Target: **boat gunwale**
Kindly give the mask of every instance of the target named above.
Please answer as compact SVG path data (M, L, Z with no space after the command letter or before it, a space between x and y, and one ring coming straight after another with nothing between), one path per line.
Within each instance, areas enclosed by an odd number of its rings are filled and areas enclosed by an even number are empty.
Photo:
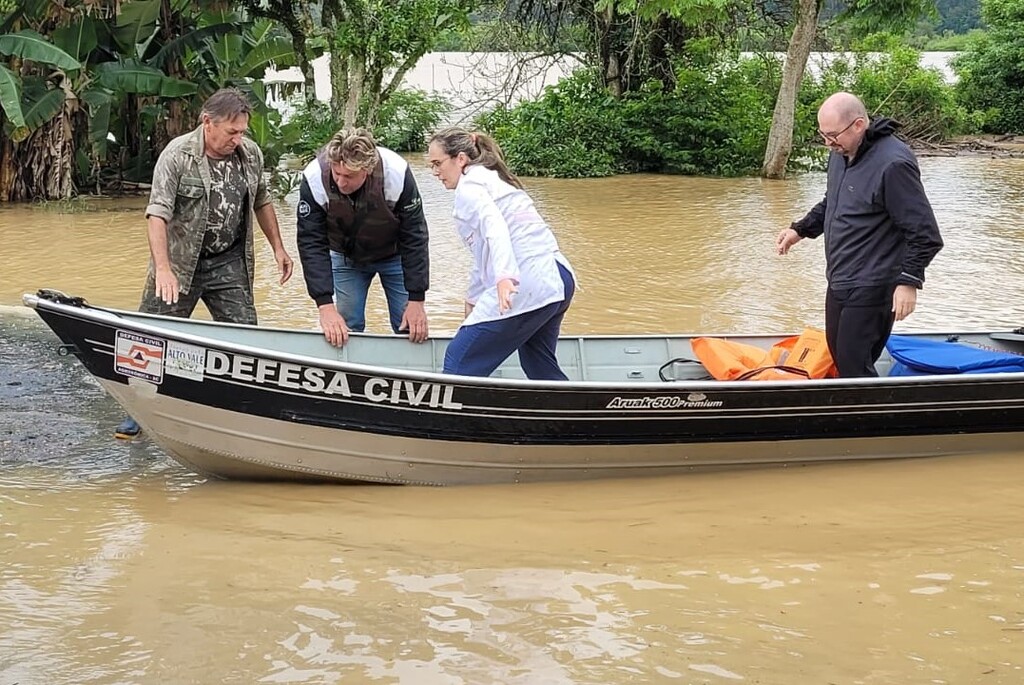
M137 320L167 321L171 317L92 305L76 306L52 301L26 292L22 304L35 310L48 310L60 315L110 326L136 330L159 337L173 339L210 348L350 373L499 389L515 389L570 392L575 390L690 391L721 390L725 388L740 390L807 390L820 387L837 388L865 386L942 385L961 383L977 384L981 381L1000 381L1003 385L1024 381L1024 372L1008 372L855 378L834 378L814 379L810 385L807 379L753 381L749 380L607 381L573 380L566 381L466 376L430 371L418 371L300 354L169 329ZM607 334L560 336L559 340L576 341L588 339L623 340L673 338L685 341L704 336L716 337L777 339L789 337L785 334L681 334ZM321 331L188 319L181 319L189 325L280 333L293 336L322 336ZM993 330L955 332L939 331L920 331L907 334L917 336L991 336ZM354 333L350 335L366 338L394 339L393 335ZM452 336L436 336L429 340L450 340Z

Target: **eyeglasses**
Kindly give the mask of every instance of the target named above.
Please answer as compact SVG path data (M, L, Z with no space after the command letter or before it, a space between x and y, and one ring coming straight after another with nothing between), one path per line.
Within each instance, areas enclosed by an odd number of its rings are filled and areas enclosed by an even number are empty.
M836 143L839 137L853 126L861 117L855 117L848 125L838 132L833 133L829 133L819 130L818 133L826 143Z
M440 168L443 163L453 158L451 157L446 157L439 160L435 159L431 160L427 160L428 167L431 171L435 171Z

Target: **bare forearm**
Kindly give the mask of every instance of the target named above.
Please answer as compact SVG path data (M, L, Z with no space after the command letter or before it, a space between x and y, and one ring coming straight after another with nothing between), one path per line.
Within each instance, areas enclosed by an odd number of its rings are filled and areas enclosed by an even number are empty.
M167 234L167 225L163 218L151 215L148 218L147 236L151 254L155 268L159 270L170 269L170 263Z
M260 227L272 249L276 252L284 249L277 218L273 203L268 203L255 210L255 216Z

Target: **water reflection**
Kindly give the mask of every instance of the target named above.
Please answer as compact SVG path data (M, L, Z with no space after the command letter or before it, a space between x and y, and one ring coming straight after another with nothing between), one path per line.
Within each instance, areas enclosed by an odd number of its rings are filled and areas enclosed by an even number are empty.
M1024 543L1017 524L1024 513L1016 454L976 459L847 465L637 481L462 489L453 501L452 490L278 486L214 483L173 492L152 479L133 488L115 482L26 493L2 526L15 556L0 578L0 654L2 682L272 682L513 683L708 682L820 682L971 682L988 670L987 682L1020 682L1023 615L1016 593L1024 576Z

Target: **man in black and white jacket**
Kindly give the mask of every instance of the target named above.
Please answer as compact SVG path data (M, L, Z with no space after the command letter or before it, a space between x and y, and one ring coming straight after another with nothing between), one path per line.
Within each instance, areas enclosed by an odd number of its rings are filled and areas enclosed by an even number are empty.
M380 278L388 303L391 326L395 333L406 331L413 342L423 342L429 336L424 301L429 285L428 231L419 191L408 163L396 152L377 146L369 130L359 128L343 130L336 134L304 170L297 209L297 245L308 293L318 307L320 324L330 344L340 347L347 342L349 331L364 331L367 292L375 275Z

